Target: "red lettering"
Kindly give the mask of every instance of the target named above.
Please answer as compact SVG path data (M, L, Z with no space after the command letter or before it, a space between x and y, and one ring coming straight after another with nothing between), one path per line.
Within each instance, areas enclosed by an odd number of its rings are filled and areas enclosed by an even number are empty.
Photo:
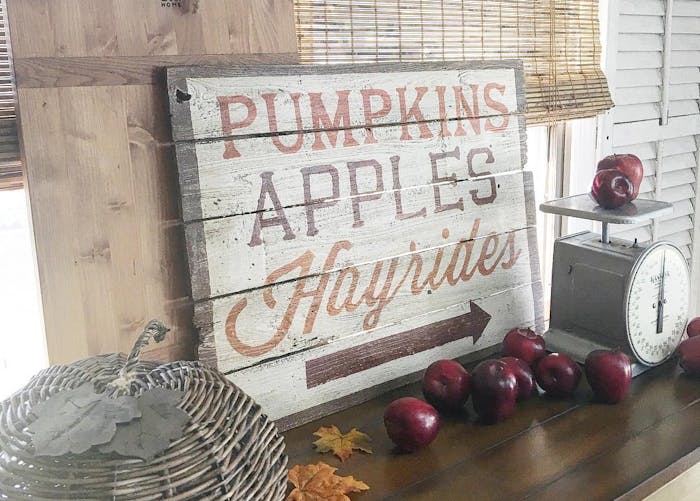
M350 119L349 102L348 98L350 91L348 90L335 91L338 97L338 102L335 114L332 123L322 99L322 93L309 93L310 102L312 117L312 125L315 130L315 139L311 150L322 150L326 149L321 137L321 133L325 132L328 140L332 147L336 147L337 143L338 129L345 127L349 127L343 130L344 138L343 147L357 146L359 144L352 135L352 129L349 128L351 124Z
M363 106L365 122L367 127L366 132L365 144L375 143L377 142L373 134L371 127L374 123L374 120L387 116L391 110L391 100L388 93L382 89L361 89L361 93L363 101ZM371 98L376 96L382 99L382 108L376 111L372 111L372 107Z
M491 82L484 87L484 96L487 106L501 114L503 121L500 125L496 126L493 123L490 118L486 120L485 127L486 131L492 131L496 132L505 130L507 128L509 121L509 112L506 106L501 102L493 99L490 94L493 89L497 90L502 95L504 95L506 87L502 84Z
M470 121L473 130L476 135L481 134L479 114L478 84L469 84L472 91L472 107L470 107L462 91L462 86L452 86L455 93L455 99L456 115L458 119L455 132L455 136L465 136L466 132L462 124L462 109L466 113L465 117Z
M396 89L398 94L400 110L400 121L402 124L402 129L401 140L411 140L412 138L408 130L408 122L413 119L419 126L420 134L420 139L428 139L432 137L430 130L425 122L425 119L420 108L420 101L428 90L428 87L416 87L415 89L417 94L408 111L406 105L406 87Z
M222 126L222 131L225 136L230 136L234 130L247 127L255 120L257 114L257 110L254 103L249 97L241 95L233 96L217 96ZM237 122L231 122L230 107L233 104L241 104L246 107L247 113L244 119ZM237 158L241 156L239 151L235 148L233 139L226 139L224 142L225 147L223 157L226 159Z
M451 135L447 126L447 122L446 107L445 98L446 86L436 86L436 90L438 95L438 103L439 117L441 121L440 124L441 127L440 132L440 137L447 137L451 136Z
M275 98L277 94L273 93L261 94L266 104L268 119L269 131L273 133L272 142L280 152L288 154L295 153L300 150L303 144L304 135L302 131L303 127L299 101L301 93L292 93L291 97L295 112L296 122L296 142L290 146L284 145L281 141L282 136L278 135L277 112L276 114Z

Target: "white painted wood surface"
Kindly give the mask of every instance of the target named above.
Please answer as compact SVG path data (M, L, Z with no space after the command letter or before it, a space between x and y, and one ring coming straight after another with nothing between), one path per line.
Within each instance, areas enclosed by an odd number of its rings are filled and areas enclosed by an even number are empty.
M277 359L231 373L229 379L250 395L254 395L265 411L273 419L284 418L299 412L343 398L353 389L370 389L380 386L384 388L391 387L383 384L396 378L423 369L434 361L445 358L456 358L477 350L500 343L505 332L513 325L534 325L542 321L533 314L540 299L536 290L529 285L501 292L478 301L479 305L493 317L477 343L473 345L471 339L459 340L402 358L378 365L370 369L331 381L311 389L306 388L305 375L305 365L309 360L357 346L360 341L356 337L362 337L362 342L369 342L378 332L349 337L337 342ZM453 317L469 311L468 303L461 303L444 310L434 311L428 315L408 318L384 330L383 334L395 333Z
M200 68L196 78L188 77L188 68L171 68L168 73L172 98L171 107L177 113L182 108L176 96L177 89L188 94L190 122L174 121L173 132L175 140L238 137L260 134L280 134L303 131L343 129L375 125L404 124L404 131L410 135L421 135L420 121L449 120L463 116L497 116L524 113L525 99L515 93L516 85L522 85L522 76L511 70L520 62L499 62L472 62L468 71L458 63L434 63L428 68L417 63L377 64L369 72L360 72L356 65L303 66L295 67L278 66L265 68L264 75L256 75L255 70L244 68L223 74L217 69ZM331 124L324 123L320 116L329 110L342 111L329 117ZM468 103L470 110L465 110L461 102Z
M409 317L427 315L463 302L464 298L478 299L532 282L530 262L537 257L529 255L529 241L535 238L533 227L506 234L493 235L472 241L449 245L381 261L373 264L356 265L345 263L343 270L270 286L201 303L196 306L195 321L198 327L213 330L218 368L225 371L235 370L290 353L394 324ZM480 257L489 253L492 257L480 263ZM210 309L213 313L213 326L207 316Z
M424 139L401 140L401 126L374 127L353 132L358 145L319 150L312 150L315 134L303 133L303 146L299 152L282 155L267 137L251 137L236 143L241 156L237 158L225 158L226 141L181 143L177 145L183 202L183 216L186 221L257 212L263 172L274 172L272 179L281 204L285 208L306 204L304 182L310 185L308 195L314 199L323 198L331 200L350 197L352 168L347 163L374 159L382 168L377 176L373 169L362 168L356 177L359 192L376 191L378 178L386 191L427 185L435 182L434 177L461 180L521 170L525 161L519 131L522 125L517 119L509 119L503 130L487 130L487 117L471 121L432 122L424 126L435 135ZM330 166L321 172L304 174L299 167ZM333 189L333 179L338 183L338 197ZM451 135L444 137L439 134L443 128ZM433 160L431 155L443 154ZM458 130L465 135L454 135ZM366 141L371 136L373 142Z
M515 63L428 63L424 64L329 67L195 68L169 70L169 87L196 322L200 335L200 359L219 368L262 404L267 413L289 425L377 392L403 376L421 370L436 356L458 357L494 346L510 328L519 325L542 327L542 303L531 174L522 170L526 160L522 69Z
M641 158L645 168L645 177L640 196L656 198L674 203L674 215L656 221L654 235L648 225L612 228L613 233L628 239L638 238L640 242L663 238L677 244L691 264L700 262L696 234L699 213L697 187L697 146L700 130L700 2L683 0L668 2L657 0L624 1L618 2L619 16L609 27L608 37L620 42L614 51L617 67L612 69L617 107L611 112L611 123L607 132L615 153L633 152ZM693 291L693 310L700 311L700 285L696 285ZM700 265L694 264L693 269L693 284L700 284Z
M250 245L259 213L249 213L233 217L218 218L190 224L186 228L189 242L206 248L206 260L190 259L193 281L209 281L209 296L219 296L289 279L289 274L278 279L269 279L272 273L311 249L315 257L299 277L340 269L352 264L369 263L410 253L410 247L422 250L452 242L482 237L492 232L512 231L526 227L528 223L526 215L522 209L525 205L524 177L522 171L482 180L467 180L454 183L443 183L376 193L377 198L360 205L362 226L356 226L352 203L359 197L338 199L333 206L312 210L315 233L311 232L308 219L312 207L305 205L290 206L285 213L293 239L279 226L261 229L262 245ZM401 194L405 213L417 215L400 221L396 214L396 194ZM337 242L348 242L330 266L325 260ZM476 205L471 198L472 194L485 197L495 194L494 202L484 205ZM435 195L440 194L441 207L459 203L460 207L436 212ZM474 220L482 222L473 230ZM195 300L204 298L196 295Z

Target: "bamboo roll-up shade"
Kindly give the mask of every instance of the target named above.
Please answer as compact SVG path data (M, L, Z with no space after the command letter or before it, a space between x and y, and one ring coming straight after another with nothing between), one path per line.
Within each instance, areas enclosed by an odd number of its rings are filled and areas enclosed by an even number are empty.
M600 67L600 52L598 10L598 0L295 0L296 25L300 58L303 63L328 63L486 59L522 59L526 73L527 115L529 125L592 116L612 106L606 79Z
M8 28L6 0L0 0L0 190L18 188L23 185L19 149L16 114L16 92L12 67Z

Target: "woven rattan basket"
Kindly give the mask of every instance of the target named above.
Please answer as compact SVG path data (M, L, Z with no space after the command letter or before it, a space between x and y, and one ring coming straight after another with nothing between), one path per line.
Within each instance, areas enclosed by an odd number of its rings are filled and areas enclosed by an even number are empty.
M67 366L53 366L34 376L27 386L2 403L0 414L0 499L54 500L58 499L171 500L283 500L286 484L286 458L283 440L272 423L254 401L219 373L196 362L178 362L162 364L138 361L141 348L153 337L160 341L167 330L158 322L150 322L128 358L120 354L104 355L83 360ZM85 453L54 457L35 456L28 427L36 417L31 412L34 405L63 390L73 389L87 382L92 382L106 391L136 396L151 388L177 389L185 393L180 407L191 417L181 438L170 443L169 448L148 461L104 454L91 448Z

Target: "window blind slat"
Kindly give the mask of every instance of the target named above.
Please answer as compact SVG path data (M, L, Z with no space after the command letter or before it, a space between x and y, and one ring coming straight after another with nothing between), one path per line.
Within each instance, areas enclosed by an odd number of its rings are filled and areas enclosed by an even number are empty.
M295 0L297 36L300 58L303 63L327 64L332 63L488 59L522 59L526 74L527 112L528 123L533 124L593 116L612 106L606 79L600 68L598 0L420 0ZM655 48L657 35L651 35L646 44Z
M21 166L19 162L20 157L16 118L16 91L12 66L9 35L7 29L7 19L6 0L0 0L0 142L0 189L12 189L22 187L23 183L23 178Z

